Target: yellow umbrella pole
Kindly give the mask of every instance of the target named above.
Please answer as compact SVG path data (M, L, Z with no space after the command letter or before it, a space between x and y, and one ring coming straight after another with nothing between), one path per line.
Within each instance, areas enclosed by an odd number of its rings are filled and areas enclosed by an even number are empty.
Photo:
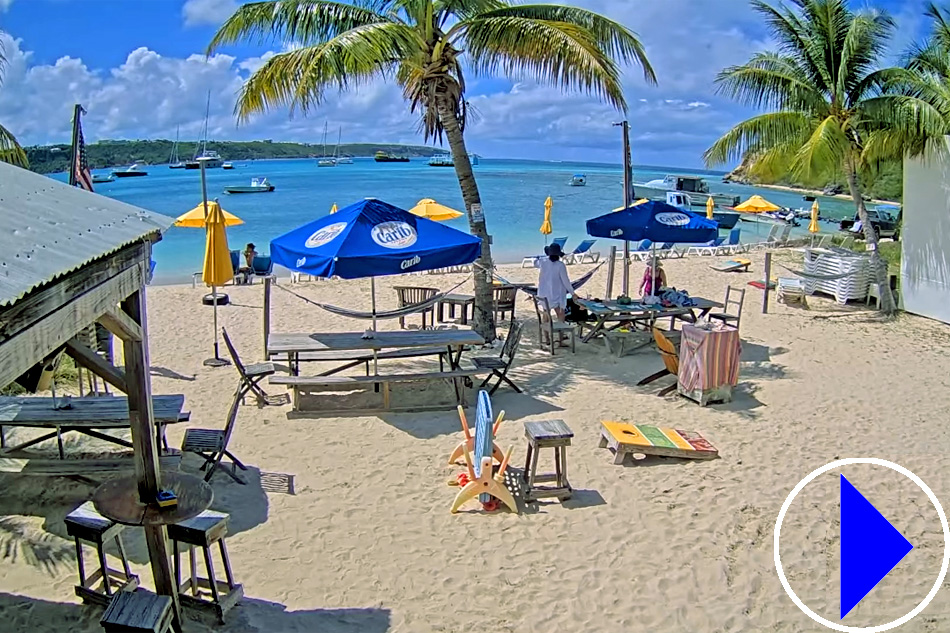
M203 365L211 367L220 367L230 365L229 361L220 357L219 350L217 318L217 307L219 298L216 290L216 286L212 285L213 324L214 338L214 357L204 360ZM202 194L205 218L206 240L209 229L207 222L208 210L208 205L206 179L206 157L199 157L200 170Z

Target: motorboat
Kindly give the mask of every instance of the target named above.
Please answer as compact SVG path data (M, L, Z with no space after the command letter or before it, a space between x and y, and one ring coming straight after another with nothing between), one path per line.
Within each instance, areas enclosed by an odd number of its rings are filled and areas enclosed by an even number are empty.
M692 206L705 206L707 198L711 196L717 206L726 207L734 207L740 203L740 197L732 194L719 194L710 192L706 179L698 176L682 175L667 175L662 179L655 179L642 184L633 183L634 198L662 199L668 191L682 192L690 195Z
M106 183L115 181L115 176L111 174L92 174L92 181L94 184L101 183Z
M225 170L230 170L234 169L233 163L229 162L225 162L220 166Z
M698 212L693 209L696 205L691 196L681 192L668 191L665 198L655 198L655 199L690 212ZM718 224L720 229L731 229L735 227L741 217L738 212L714 209L713 218Z
M428 164L429 166L438 167L454 167L454 161L453 157L449 154L441 154L434 156L430 157Z
M374 160L379 163L400 162L405 162L407 163L411 161L408 157L392 155L382 151L377 151L374 156Z
M225 192L229 194L250 193L256 193L273 192L275 189L274 185L270 184L267 178L255 178L251 179L250 185L242 186L231 186L225 187Z
M148 172L140 169L138 164L136 163L124 170L113 170L112 175L117 178L138 177L148 176Z
M575 187L581 187L586 186L586 175L582 174L575 174L569 182L569 185Z
M353 159L349 156L341 156L337 158L337 164L353 164Z

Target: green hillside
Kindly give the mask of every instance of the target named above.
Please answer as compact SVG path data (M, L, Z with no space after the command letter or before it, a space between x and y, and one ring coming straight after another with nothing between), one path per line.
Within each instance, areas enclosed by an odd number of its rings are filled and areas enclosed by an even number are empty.
M169 140L155 140L115 141L108 140L86 145L87 159L92 169L117 167L137 162L143 164L163 164L168 162L172 151L173 142ZM303 158L323 155L323 144L308 144L263 140L246 142L230 141L209 141L206 148L218 152L224 160L234 161L260 159ZM389 144L353 143L340 145L339 154L357 157L371 157L378 151L410 157L427 157L442 153L442 149L420 146ZM48 173L68 171L70 145L61 145L26 147L31 169L39 173ZM179 146L179 155L182 160L190 160L195 154L197 142L181 142Z

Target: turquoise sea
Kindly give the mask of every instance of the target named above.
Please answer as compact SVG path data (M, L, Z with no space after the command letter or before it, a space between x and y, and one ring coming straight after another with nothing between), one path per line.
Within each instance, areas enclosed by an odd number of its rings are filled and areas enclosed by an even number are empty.
M235 170L208 169L208 196L218 198L224 209L242 218L245 224L227 229L233 250L253 241L261 254L268 254L270 239L328 213L334 203L341 208L366 197L374 197L407 209L426 196L461 211L464 205L453 168L428 167L426 159L415 159L408 163L377 163L370 158L358 159L353 164L319 169L314 159L234 161ZM568 252L585 237L585 220L610 211L623 203L622 169L620 165L482 159L475 169L496 260L505 264L542 251L545 241L539 232L545 198L550 195L554 202L552 214L553 237L568 236ZM201 199L200 178L197 170L171 170L165 165L147 166L148 176L95 185L98 193L175 218L197 205ZM188 280L192 272L200 270L205 237L201 230L171 227L154 250L156 283L174 283ZM722 172L653 167L636 167L633 180L642 183L674 172L705 176L713 192L734 192L744 199L757 192L776 204L793 208L810 207L799 194L721 183ZM273 193L233 195L223 193L224 186L249 184L251 178L265 176L277 187ZM821 198L822 217L843 217L853 215L853 204L843 200ZM744 242L764 239L770 225L740 221ZM587 187L572 187L568 184L572 174L586 174ZM460 230L468 230L465 217L449 222ZM605 253L611 245L602 239L593 249ZM807 222L794 232L804 232ZM65 180L65 173L53 177Z

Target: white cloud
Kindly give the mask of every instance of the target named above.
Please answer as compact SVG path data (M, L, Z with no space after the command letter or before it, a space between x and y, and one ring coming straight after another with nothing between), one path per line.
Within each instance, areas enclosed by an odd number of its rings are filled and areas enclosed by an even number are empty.
M218 26L234 13L238 6L238 0L185 0L182 10L182 14L186 26L192 26L208 24ZM4 1L0 0L0 5Z
M0 0L0 12L6 11L10 6L12 4L13 0Z

